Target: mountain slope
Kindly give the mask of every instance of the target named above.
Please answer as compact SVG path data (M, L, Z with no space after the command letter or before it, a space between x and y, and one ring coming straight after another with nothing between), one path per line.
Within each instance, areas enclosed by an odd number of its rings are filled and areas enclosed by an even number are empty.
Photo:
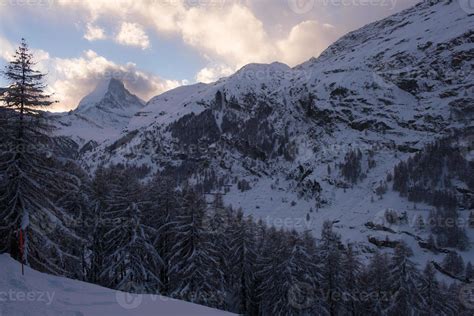
M83 316L110 315L157 315L157 314L182 316L193 315L232 315L228 313L197 305L161 296L129 294L104 288L99 286L65 278L48 275L25 267L25 276L21 275L20 264L5 254L0 256L0 264L2 271L0 278L0 290L2 294L0 309L0 315L43 315L54 316L79 315Z
M422 203L413 203L392 190L386 179L398 163L405 160L438 138L451 135L455 129L465 137L471 137L474 99L472 73L474 50L474 20L454 1L424 1L416 6L344 36L320 56L294 68L279 63L247 65L235 74L212 84L199 84L175 89L154 98L131 119L126 132L115 138L108 139L93 152L87 152L81 158L90 171L101 163L144 164L173 178L202 184L204 192L226 192L225 201L270 224L288 229L311 230L318 236L323 220L332 220L345 241L358 243L362 251L371 253L375 246L368 240L403 239L415 248L419 248L417 237L427 239L430 230L416 231L413 219L422 216L426 221L432 206ZM370 224L382 220L387 209L394 209L401 217L405 212L409 220L390 232L371 228ZM435 256L426 250L418 249L418 260L424 261ZM349 167L360 164L354 177Z

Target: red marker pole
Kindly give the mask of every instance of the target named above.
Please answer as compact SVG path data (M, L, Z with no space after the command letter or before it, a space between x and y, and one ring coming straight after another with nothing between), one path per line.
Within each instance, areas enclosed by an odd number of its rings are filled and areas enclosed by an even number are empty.
M22 275L24 275L24 261L23 254L24 250L23 233L22 229L20 229L19 234L19 240L20 246L19 244L20 251L21 265Z

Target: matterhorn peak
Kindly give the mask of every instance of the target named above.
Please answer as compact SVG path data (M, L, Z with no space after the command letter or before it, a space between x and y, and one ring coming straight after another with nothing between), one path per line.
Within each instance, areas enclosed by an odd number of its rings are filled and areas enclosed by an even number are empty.
M78 112L83 113L95 108L101 108L108 111L114 109L131 111L138 110L144 106L144 102L139 98L128 91L121 80L116 78L112 78L100 81L97 85L95 89L81 100L76 110Z

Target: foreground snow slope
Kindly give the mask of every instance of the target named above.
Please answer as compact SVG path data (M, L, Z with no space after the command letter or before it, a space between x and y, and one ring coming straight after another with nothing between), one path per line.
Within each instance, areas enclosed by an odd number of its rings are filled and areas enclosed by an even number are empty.
M232 315L228 313L160 296L146 295L132 295L90 284L61 277L53 276L41 273L26 267L24 276L21 275L20 264L5 254L0 256L0 316L41 315L53 316L58 315L65 316L72 315L76 316L109 315L119 316L124 315L173 315L178 316L193 315Z

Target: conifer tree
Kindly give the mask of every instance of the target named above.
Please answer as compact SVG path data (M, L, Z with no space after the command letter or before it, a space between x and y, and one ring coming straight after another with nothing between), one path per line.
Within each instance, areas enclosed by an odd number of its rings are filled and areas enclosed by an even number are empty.
M69 221L69 214L55 204L55 195L59 192L78 191L78 179L59 168L59 163L51 153L52 139L49 134L50 127L47 123L44 110L54 103L46 93L45 74L34 69L35 61L26 42L23 38L21 44L14 54L13 59L6 67L2 74L8 82L8 86L0 98L3 116L0 124L3 135L2 140L3 149L0 153L0 220L0 237L7 242L0 244L4 251L14 252L14 248L18 247L20 236L24 243L20 245L21 255L17 257L26 264L30 264L35 268L57 274L72 275L71 270L82 260L70 250L71 245L83 244L83 240L64 224Z
M172 246L174 242L173 229L173 222L179 205L178 204L177 194L173 184L173 180L169 178L156 175L148 185L145 211L147 222L152 227L158 230L153 239L153 243L163 261L160 273L160 281L161 285L160 292L163 295L168 295L170 290L170 259L172 252Z
M389 303L388 299L389 297L390 285L389 276L390 272L389 268L390 260L387 254L383 254L377 251L373 256L367 268L367 274L366 278L367 286L367 293L374 293L370 297L370 303L366 311L368 313L372 312L376 314L383 314Z
M357 315L361 314L361 304L359 294L361 283L360 279L362 270L362 265L354 251L353 246L349 244L343 254L342 265L343 272L344 288L346 293L344 296L344 301L348 314L353 315Z
M342 256L340 248L341 244L340 235L333 231L332 226L332 222L326 221L323 226L319 248L319 257L320 271L322 278L320 286L326 299L326 307L330 315L338 315L341 311L342 306L340 298L341 298L344 291L343 286Z
M237 301L238 305L237 312L243 314L247 314L254 308L255 302L255 267L257 258L256 249L256 244L254 228L251 218L246 220L241 209L240 209L232 220L229 226L229 256L227 264L231 268L230 271L231 276L229 282L229 290L236 293Z
M171 253L170 262L170 273L172 278L170 286L170 293L172 297L187 300L192 302L217 308L221 308L224 304L222 298L224 297L223 288L223 274L218 264L217 256L210 240L208 232L205 230L204 221L206 206L205 200L197 192L187 188L183 194L183 199L181 208L172 225L173 226L174 242Z
M465 275L466 280L470 281L474 281L474 270L472 265L471 262L468 262L466 266Z
M412 250L407 245L402 242L395 249L395 251L391 261L389 278L391 290L391 304L388 309L388 315L410 315L418 313L422 310L421 302L423 301L419 291L420 276L415 263L410 258L413 254Z
M454 275L454 276L461 277L465 270L464 263L462 256L461 256L454 251L453 251L449 253L448 253L443 261L443 268L445 269Z
M450 314L449 306L445 301L445 296L441 289L438 281L436 278L436 271L432 264L428 263L423 271L420 281L421 281L420 288L420 295L422 299L422 311L423 315L435 315Z
M147 225L143 216L143 198L141 194L141 184L126 170L118 174L106 200L108 206L103 216L109 220L103 237L106 241L106 256L101 276L107 280L109 286L122 290L141 292L157 292L160 285L159 273L162 260L151 240L151 236L157 233L155 229Z

